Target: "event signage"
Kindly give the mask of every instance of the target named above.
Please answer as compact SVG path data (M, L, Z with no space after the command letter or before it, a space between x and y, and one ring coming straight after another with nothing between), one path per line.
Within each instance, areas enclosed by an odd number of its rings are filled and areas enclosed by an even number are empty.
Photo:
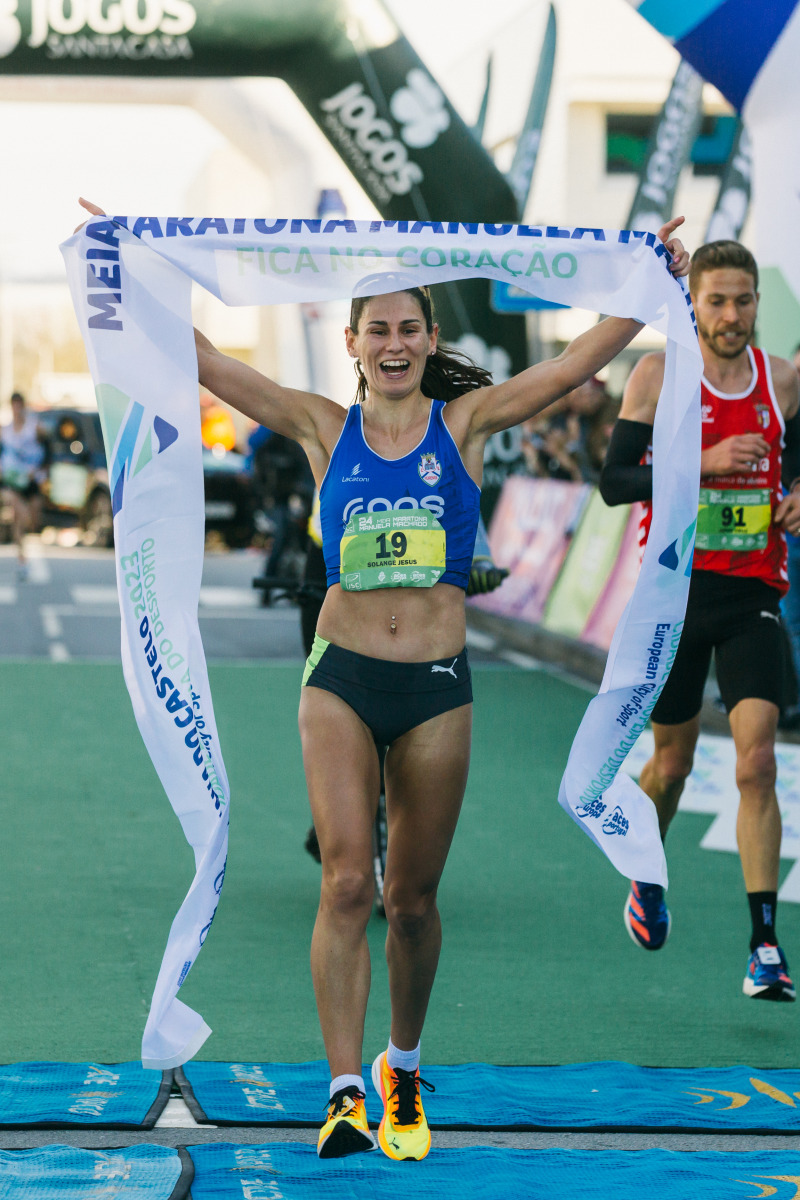
M688 160L702 119L702 98L703 80L688 62L681 60L661 113L655 123L648 145L628 220L629 226L656 231L671 215L676 191L681 171Z
M124 671L140 730L196 859L196 876L170 932L144 1037L144 1065L166 1068L189 1060L210 1032L201 1017L176 997L208 933L225 877L229 800L196 615L203 556L203 499L197 365L191 317L192 280L229 305L272 304L370 295L461 278L513 280L546 299L647 322L667 337L665 381L654 428L654 517L640 581L614 637L601 695L591 702L575 741L561 788L560 802L625 875L664 882L666 871L654 805L632 782L614 778L665 681L685 610L699 480L701 360L688 295L668 271L667 252L652 234L586 228L457 222L279 218L165 217L93 218L63 245L70 285L97 392L111 473ZM656 636L664 647L653 667Z
M744 124L739 121L732 148L721 179L717 199L703 239L707 242L724 239L738 240L747 217L751 194L752 158L750 139Z
M791 356L797 344L800 325L800 245L796 236L800 205L800 152L796 133L800 94L800 73L796 67L800 53L800 3L796 0L773 0L761 4L748 0L704 0L700 3L676 3L672 0L628 0L708 82L714 85L741 115L747 130L752 159L754 249L760 272L759 332L761 347L772 354ZM740 217L743 198L740 194L735 207Z

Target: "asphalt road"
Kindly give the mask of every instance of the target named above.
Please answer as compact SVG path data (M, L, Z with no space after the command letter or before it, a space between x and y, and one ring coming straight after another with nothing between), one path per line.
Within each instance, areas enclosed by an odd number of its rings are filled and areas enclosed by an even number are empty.
M120 618L113 551L50 545L35 537L28 539L29 568L26 580L19 579L13 546L0 546L0 658L47 658L55 662L120 660ZM201 631L208 661L301 660L303 656L297 607L283 602L272 608L260 607L260 593L252 587L252 578L262 572L264 552L244 551L206 553L199 611Z
M28 568L26 579L20 579L13 546L0 545L0 658L48 659L55 662L84 661L120 661L120 617L113 550L61 545L50 541L44 536L27 538ZM293 602L278 598L272 607L261 606L262 593L252 587L252 579L263 572L265 552L253 550L206 550L199 606L199 625L208 662L261 661L285 661L301 663L304 657L298 608ZM499 645L494 637L470 629L468 643L472 663L513 665L522 669L538 669L544 665L531 657Z

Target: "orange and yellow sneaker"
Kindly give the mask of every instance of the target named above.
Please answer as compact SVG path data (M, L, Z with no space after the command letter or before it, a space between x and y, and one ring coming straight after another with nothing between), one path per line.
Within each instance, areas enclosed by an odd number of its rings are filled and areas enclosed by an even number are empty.
M375 1138L369 1130L364 1103L365 1096L355 1085L340 1089L329 1100L327 1119L319 1134L317 1151L319 1158L336 1158L376 1149Z
M372 1066L372 1082L383 1104L384 1114L378 1130L378 1143L382 1151L393 1160L421 1160L428 1154L431 1142L430 1132L421 1103L420 1085L430 1091L435 1091L433 1086L420 1078L419 1070L412 1071L389 1067L384 1051L375 1060Z

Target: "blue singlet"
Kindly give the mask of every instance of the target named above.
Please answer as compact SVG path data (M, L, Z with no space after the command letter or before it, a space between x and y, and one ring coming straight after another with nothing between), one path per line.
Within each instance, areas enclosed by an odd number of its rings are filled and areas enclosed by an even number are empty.
M479 516L480 489L468 473L443 418L445 402L432 400L428 426L422 440L411 452L399 459L386 459L374 452L364 438L362 408L357 404L350 407L320 490L320 517L328 586L341 582L341 546L345 530L355 533L353 519L362 514L376 514L370 540L376 542L376 561L362 564L372 570L362 572L363 579L345 590L365 590L386 586L431 586L431 582L416 582L423 574L407 567L397 548L406 545L392 529L406 528L401 518L395 515L394 524L382 522L379 514L390 511L408 516L408 525L435 525L425 536L445 538L444 567L435 580L467 589ZM382 553L387 560L386 577L378 569ZM406 530L411 546L416 531Z

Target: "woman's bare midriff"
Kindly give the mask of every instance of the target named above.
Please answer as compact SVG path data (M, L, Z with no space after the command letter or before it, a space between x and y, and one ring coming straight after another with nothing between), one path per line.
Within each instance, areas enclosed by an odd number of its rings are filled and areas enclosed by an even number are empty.
M329 588L318 621L317 630L320 637L340 647L369 657L400 662L425 662L456 655L464 648L466 634L464 590L450 584L438 583L432 588L388 588L365 592L346 592L337 584Z

